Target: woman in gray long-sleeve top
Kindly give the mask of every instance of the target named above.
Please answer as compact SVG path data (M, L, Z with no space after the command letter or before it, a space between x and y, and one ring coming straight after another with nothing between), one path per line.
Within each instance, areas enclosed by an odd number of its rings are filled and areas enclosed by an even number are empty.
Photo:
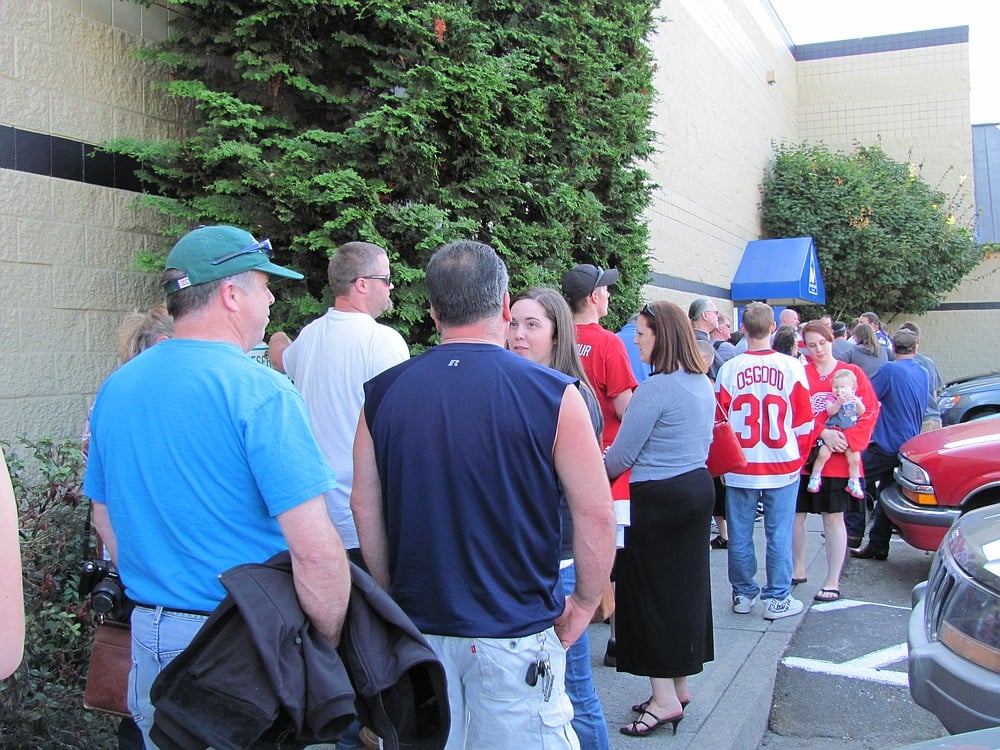
M616 566L618 631L617 670L651 678L651 698L632 707L640 716L620 730L626 735L643 736L668 723L675 730L691 697L686 677L702 671L704 662L714 659L709 569L709 546L704 542L714 504L714 484L705 466L712 435L716 399L687 317L679 307L666 301L646 305L638 316L636 339L642 359L652 365L653 374L637 388L624 415L620 431L604 458L610 479L631 468L631 522Z
M863 370L866 376L870 379L880 367L888 361L888 354L885 348L879 342L870 326L865 323L861 323L855 327L852 333L855 342L853 346L847 350L841 360L848 363L855 364Z

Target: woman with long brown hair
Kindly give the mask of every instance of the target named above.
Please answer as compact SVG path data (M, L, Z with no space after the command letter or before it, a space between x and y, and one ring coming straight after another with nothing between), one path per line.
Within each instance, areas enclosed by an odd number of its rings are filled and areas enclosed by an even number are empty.
M603 418L598 401L586 376L576 348L575 330L569 305L558 291L544 287L532 287L518 294L510 301L511 319L506 346L514 353L578 379L580 392L589 410L595 438L599 443L603 425ZM574 710L572 724L583 750L608 750L609 740L603 710L593 682L588 634L585 630L578 640L566 650L565 688ZM575 567L572 555L572 518L564 499L560 507L562 523L562 548L560 556L560 577L564 592L573 592L575 585Z
M704 663L714 658L709 568L709 548L704 539L713 512L714 486L706 465L717 402L686 313L670 302L647 303L637 318L636 340L642 360L652 366L653 374L637 388L625 413L620 431L604 457L610 479L631 468L631 524L625 531L625 548L620 551L616 568L618 632L617 671L650 677L652 696L632 707L640 716L619 730L629 736L646 736L667 723L675 730L691 697L687 677L702 671Z
M793 534L793 584L803 582L805 578L805 516L809 513L820 513L823 523L828 573L814 599L821 602L838 600L841 595L840 579L848 545L844 513L857 507L859 502L848 491L850 468L845 453L847 449L862 451L867 446L878 417L879 405L869 380L859 366L839 361L832 354L833 333L829 326L819 320L810 322L804 327L803 337L811 361L805 366L814 418L813 430L808 439L806 451L810 453L820 440L833 452L821 470L822 481L816 492L809 492L808 485L813 463L807 459L800 483ZM851 371L857 383L857 394L865 407L855 426L845 430L827 427L826 399L833 391L834 374L843 370Z
M880 367L888 361L888 353L877 338L873 329L867 323L861 322L853 329L852 334L855 343L845 354L842 361L859 366L866 376L870 379Z

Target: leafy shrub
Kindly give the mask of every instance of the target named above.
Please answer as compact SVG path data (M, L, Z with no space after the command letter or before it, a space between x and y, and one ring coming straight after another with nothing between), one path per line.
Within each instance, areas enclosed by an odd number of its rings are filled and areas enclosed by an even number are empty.
M884 313L922 313L934 308L983 259L983 251L965 224L961 189L949 196L922 180L919 165L894 161L876 144L869 146L858 145L849 153L834 152L824 145L775 145L775 157L763 186L762 220L765 237L813 236L826 289L826 310L836 318L847 319L868 310Z
M0 748L114 748L115 719L83 709L82 700L94 626L88 600L78 594L77 587L84 556L83 545L88 506L81 493L83 458L78 441L57 442L47 435L34 442L22 437L18 441L27 452L27 460L13 452L9 444L3 442L17 504L22 559L26 633L24 660L14 674L0 684Z

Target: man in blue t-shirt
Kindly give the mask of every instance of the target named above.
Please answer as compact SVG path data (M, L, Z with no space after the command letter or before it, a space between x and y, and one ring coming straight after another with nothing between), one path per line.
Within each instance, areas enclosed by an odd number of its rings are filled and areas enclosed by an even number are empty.
M862 456L866 486L876 501L868 544L859 550L851 550L853 558L887 560L891 531L891 524L877 498L884 486L893 480L893 472L898 463L898 451L902 444L920 432L930 389L930 375L915 359L918 347L918 336L909 329L900 329L893 337L895 360L883 364L870 380L881 405L879 416L870 444ZM865 529L865 508L863 504L861 510L845 513L849 546L858 545Z
M186 646L225 594L218 574L241 563L260 563L286 548L291 552L295 585L302 607L317 630L338 644L350 590L349 570L342 543L327 514L323 494L337 484L310 430L304 402L288 379L246 357L246 352L261 341L274 298L267 286L272 276L301 279L301 275L270 262L271 246L232 226L201 227L180 238L168 256L163 281L169 311L175 322L175 337L147 350L115 371L101 387L91 417L91 440L83 492L94 501L94 523L135 606L132 616L132 659L128 705L148 747L154 715L148 692L158 673Z
M463 240L438 249L427 266L426 284L432 315L442 338L440 345L371 379L365 386L365 403L354 446L355 473L351 499L362 553L375 580L385 586L434 647L446 669L452 722L447 750L525 747L578 748L570 721L574 710L564 691L565 651L588 625L608 580L614 549L615 520L600 451L585 403L571 378L504 350L510 312L506 267L491 247ZM574 526L575 591L563 592L559 583L561 492L565 494Z
M625 346L636 383L641 383L648 378L651 372L651 368L649 364L641 361L638 347L635 343L637 315L633 315L620 330L616 334Z

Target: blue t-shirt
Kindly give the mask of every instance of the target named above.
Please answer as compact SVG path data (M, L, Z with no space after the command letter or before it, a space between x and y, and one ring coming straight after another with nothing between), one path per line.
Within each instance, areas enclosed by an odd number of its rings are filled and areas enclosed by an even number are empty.
M519 637L545 630L563 610L564 600L558 578L560 554L559 485L552 457L560 406L567 385L576 381L492 344L442 344L375 377L365 385L365 418L372 436L381 485L388 540L389 592L423 633L473 637Z
M651 368L649 364L642 362L638 346L635 342L635 337L637 329L636 323L630 319L616 335L624 343L629 360L636 382L640 384L650 376L651 372Z
M872 442L888 455L894 455L905 441L920 433L930 387L930 376L913 358L904 358L883 364L871 379L871 384L881 404L879 416L872 437Z
M304 401L287 378L251 360L234 344L173 338L151 348L115 371L100 389L91 417L92 434L83 492L96 502L106 504L118 546L118 565L129 596L140 602L184 610L211 611L226 595L217 575L238 564L263 561L287 547L276 516L335 486L334 476L311 433Z

